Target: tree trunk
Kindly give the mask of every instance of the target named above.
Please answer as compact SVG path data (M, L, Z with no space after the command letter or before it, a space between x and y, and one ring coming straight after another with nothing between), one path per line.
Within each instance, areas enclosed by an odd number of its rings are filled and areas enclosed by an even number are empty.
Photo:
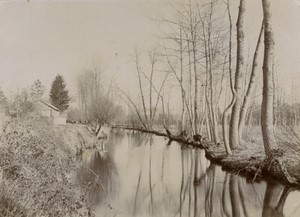
M215 109L214 99L213 84L213 74L212 70L213 64L213 57L211 43L211 35L213 31L212 28L213 27L212 24L213 6L213 2L211 2L210 9L209 21L208 30L208 44L207 42L208 47L208 51L209 67L209 74L210 86L209 84L210 90L210 106L212 127L213 141L216 145L218 142L218 130L216 118Z
M185 92L183 88L183 44L182 31L182 27L180 24L180 39L179 43L180 55L180 77L181 89L182 107L180 125L181 130L182 132L185 128L185 96Z
M187 36L187 44L188 54L189 76L189 102L188 105L190 106L186 108L190 111L190 116L192 120L193 118L193 111L192 107L193 109L192 93L192 78L191 57L190 41ZM193 131L193 126L191 123L191 131Z
M232 28L232 22L229 4L229 0L227 2L227 9L229 21L229 60L228 60L230 85L231 91L233 96L231 101L227 108L225 110L222 117L222 124L223 138L225 146L226 152L229 155L233 154L232 153L230 147L229 140L228 142L227 118L230 112L230 111L236 100L236 92L233 84L232 77L233 77L232 72Z
M212 139L210 124L210 120L208 112L208 108L209 109L207 104L206 102L205 117L206 127L207 135L210 142Z
M137 50L135 52L136 63L136 67L138 76L139 86L141 97L143 107L144 115L146 123L147 126L148 122L147 124L148 121L146 107L145 102L145 98L144 96L142 87L141 74L139 66L139 62Z
M197 57L196 39L197 41L196 32L196 27L197 25L193 19L193 17L191 1L189 1L189 19L191 39L192 51L193 64L194 76L194 124L194 133L197 134L198 132L198 84L197 65Z
M274 42L272 28L271 23L270 0L262 0L263 13L264 21L264 49L263 72L263 96L261 110L261 123L263 139L264 149L266 154L270 154L269 153L272 147L274 147L275 139L274 134L273 115L274 85L273 80L272 61L274 54Z
M149 84L150 91L149 96L149 110L150 128L152 128L153 121L152 116L153 115L152 112L152 89L153 77L154 67L154 63L152 63L152 60L151 55L150 53L151 69Z
M230 146L234 149L239 147L240 146L239 135L239 127L240 111L242 103L243 91L243 77L244 71L243 73L244 59L244 34L243 27L246 1L244 0L240 0L240 1L237 24L236 23L237 29L237 48L236 65L235 80L236 100L232 109L232 112L230 124Z
M194 37L193 42L193 51L194 73L194 86L195 90L194 99L194 131L196 135L198 132L198 101L197 103L198 97L198 80L197 76L196 55L196 40Z
M242 137L243 128L245 124L245 121L248 108L254 92L255 90L255 84L257 80L258 74L259 76L258 64L258 54L261 43L262 39L261 41L263 30L263 22L262 24L256 47L255 52L253 57L252 68L251 72L250 79L247 90L244 100L241 110L240 114L239 127L240 141Z

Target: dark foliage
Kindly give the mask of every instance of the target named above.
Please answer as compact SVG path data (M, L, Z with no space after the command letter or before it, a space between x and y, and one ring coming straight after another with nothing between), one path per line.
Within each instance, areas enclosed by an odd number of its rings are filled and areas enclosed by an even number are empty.
M66 90L66 85L64 80L62 76L61 75L57 75L52 83L51 88L50 95L50 99L51 103L61 111L65 111L69 106L70 98L68 92L67 88Z

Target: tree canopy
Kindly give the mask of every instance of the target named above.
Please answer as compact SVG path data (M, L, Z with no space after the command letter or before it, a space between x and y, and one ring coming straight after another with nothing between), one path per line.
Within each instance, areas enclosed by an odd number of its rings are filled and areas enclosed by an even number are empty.
M61 111L65 111L69 106L70 99L68 91L64 80L62 76L58 74L52 83L50 93L50 102Z
M32 84L30 91L30 94L33 100L36 101L41 100L42 97L44 93L45 89L44 84L43 86L41 82L38 78L35 82L34 80L33 86Z

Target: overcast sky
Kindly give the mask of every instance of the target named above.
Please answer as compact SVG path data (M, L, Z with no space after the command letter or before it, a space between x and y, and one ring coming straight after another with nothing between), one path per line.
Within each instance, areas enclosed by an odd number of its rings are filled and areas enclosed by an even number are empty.
M130 57L135 47L147 48L153 44L158 31L156 24L149 19L158 16L167 16L171 8L166 1L158 0L110 0L78 1L48 0L41 1L33 0L29 2L23 0L13 1L0 0L0 85L6 94L21 88L30 86L37 77L44 83L48 90L53 79L58 73L64 76L70 89L74 92L74 75L87 65L95 58L101 59L107 74L114 75L117 81L123 83L124 86L130 85L133 79L132 75L133 65ZM272 0L273 23L276 41L276 53L277 67L280 83L290 89L292 78L298 93L300 82L300 0ZM261 0L248 0L247 5L247 31L252 33L253 37L248 40L255 40L261 21ZM237 10L234 4L232 10Z

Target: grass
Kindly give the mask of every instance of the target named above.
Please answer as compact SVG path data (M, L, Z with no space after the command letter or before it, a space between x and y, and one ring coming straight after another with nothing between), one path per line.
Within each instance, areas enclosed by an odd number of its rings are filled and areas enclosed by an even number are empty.
M11 121L6 126L0 138L0 168L2 172L2 180L0 184L0 216L88 216L89 210L89 206L83 197L71 183L68 175L71 171L76 169L75 154L69 146L64 141L63 135L60 129L55 127L47 120L34 118L29 118L25 120Z
M243 138L241 142L241 146L238 150L233 150L233 155L227 157L223 146L218 146L220 147L213 146L208 150L212 159L221 164L223 168L237 174L246 174L251 180L260 180L264 175L265 179L269 176L285 183L300 186L300 128L293 128L285 126L277 126L275 129L276 142L273 147L270 154L266 155L263 148L263 141L260 126L256 126L252 127L247 127L244 131Z
M0 216L7 217L11 216L18 217L28 216L29 212L20 202L14 199L15 197L15 192L10 190L16 186L14 186L16 183L8 185L8 183L1 183L0 190Z

